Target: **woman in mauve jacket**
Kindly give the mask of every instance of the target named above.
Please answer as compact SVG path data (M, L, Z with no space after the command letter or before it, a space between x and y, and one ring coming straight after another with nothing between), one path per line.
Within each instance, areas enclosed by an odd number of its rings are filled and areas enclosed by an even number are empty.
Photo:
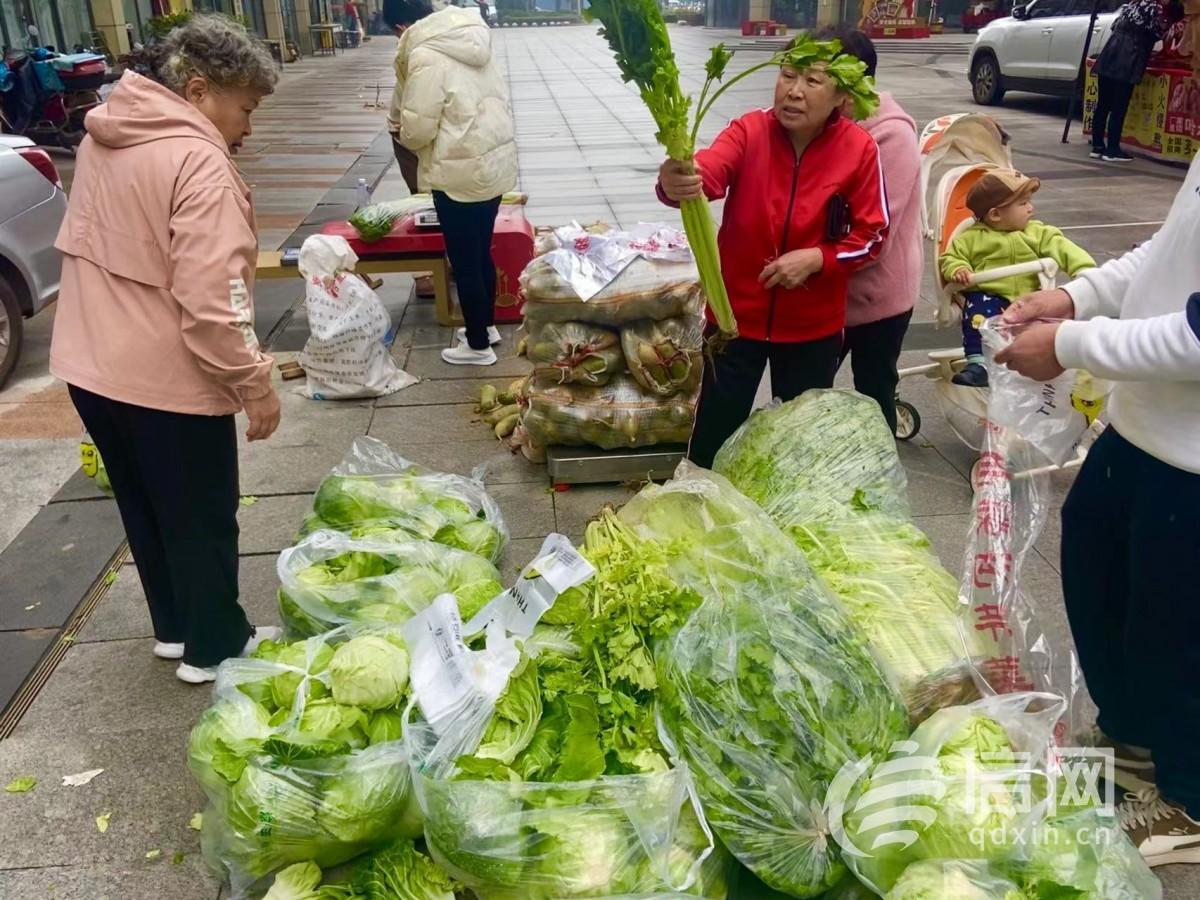
M55 245L63 254L62 280L51 347L50 372L67 382L72 401L104 461L147 600L155 638L154 656L179 661L176 676L192 685L214 681L218 663L252 648L270 629L255 634L238 600L238 451L234 415L246 412L249 441L269 438L280 422L280 404L271 382L272 358L261 351L254 328L253 293L258 244L250 192L231 158L251 133L250 116L278 79L270 54L239 25L221 16L197 16L148 47L103 105L88 113L67 214Z
M831 387L841 358L850 274L877 256L889 228L889 212L877 145L868 133L838 111L847 94L820 63L802 72L785 65L778 72L773 108L754 111L734 120L708 148L696 153L694 176L680 163L669 160L660 168L659 198L672 203L699 197L726 201L718 240L722 269L740 335L715 354L706 368L688 458L710 468L718 448L747 419L768 361L774 396L787 401L809 389Z

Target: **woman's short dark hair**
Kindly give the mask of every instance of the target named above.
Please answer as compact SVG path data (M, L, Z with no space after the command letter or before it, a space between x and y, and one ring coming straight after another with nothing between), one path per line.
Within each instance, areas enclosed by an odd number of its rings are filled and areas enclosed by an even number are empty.
M844 25L835 27L831 26L823 29L814 37L820 41L838 40L841 44L844 52L862 61L866 66L866 74L872 77L876 75L877 61L877 51L871 39L862 31Z
M431 14L433 10L430 0L384 0L383 7L383 19L391 27L408 26Z

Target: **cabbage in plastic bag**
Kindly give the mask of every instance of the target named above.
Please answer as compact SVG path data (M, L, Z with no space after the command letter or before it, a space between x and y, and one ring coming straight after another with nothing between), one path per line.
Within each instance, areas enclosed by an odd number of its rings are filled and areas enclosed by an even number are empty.
M404 533L358 540L336 531L318 531L281 553L277 565L281 616L289 636L306 637L348 624L402 624L442 594L454 593L468 618L503 590L499 571L483 556L428 541L405 539Z
M797 897L814 897L836 886L847 875L823 808L831 781L844 764L885 750L908 733L907 715L857 629L815 576L791 541L759 509L720 477L685 465L674 481L644 489L618 515L642 537L667 546L675 579L706 598L685 626L660 649L660 712L664 742L691 768L706 817L728 850L767 885Z

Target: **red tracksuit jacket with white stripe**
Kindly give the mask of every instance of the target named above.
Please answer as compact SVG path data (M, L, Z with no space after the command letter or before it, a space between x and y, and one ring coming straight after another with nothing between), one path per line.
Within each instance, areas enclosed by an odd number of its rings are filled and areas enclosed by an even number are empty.
M731 122L709 148L696 153L696 161L703 174L705 192L711 200L726 199L718 241L724 278L742 338L779 342L802 342L826 338L844 329L849 274L877 256L890 224L884 183L876 143L864 129L837 113L799 157L772 110L757 110ZM819 247L824 254L824 268L799 288L766 290L758 280L766 264L792 250ZM827 210L836 196L849 205L849 232L833 242L827 239Z

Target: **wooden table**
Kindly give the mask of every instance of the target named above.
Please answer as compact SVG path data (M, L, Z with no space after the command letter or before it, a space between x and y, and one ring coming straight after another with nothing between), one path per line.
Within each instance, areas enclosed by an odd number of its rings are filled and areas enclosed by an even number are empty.
M431 273L435 294L435 314L438 324L447 327L456 327L464 324L460 309L451 296L448 261L444 255L408 253L360 259L355 270L359 275L393 273ZM281 251L259 251L256 275L257 279L283 279L300 277L298 266L283 266Z
M314 40L314 54L330 52L333 56L337 54L339 36L344 30L341 24L325 24L310 24L310 33ZM328 47L325 40L328 36Z

